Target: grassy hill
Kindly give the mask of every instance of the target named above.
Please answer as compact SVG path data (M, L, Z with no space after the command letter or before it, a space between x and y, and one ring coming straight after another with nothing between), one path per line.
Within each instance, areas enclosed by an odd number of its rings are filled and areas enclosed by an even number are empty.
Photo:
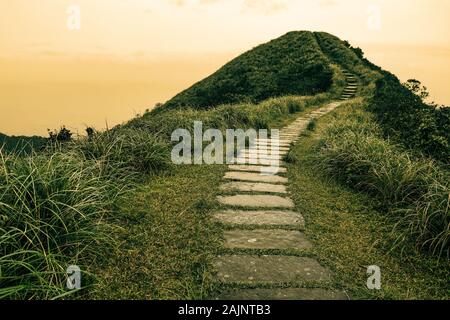
M322 105L338 99L346 84L343 69L352 72L359 81L358 97L318 122L301 140L290 155L289 173L293 182L290 189L299 211L314 223L314 233L308 235L319 244L317 254L339 274L340 285L359 298L448 298L448 288L441 275L448 270L449 244L449 183L447 166L450 152L448 110L426 104L418 95L402 85L396 77L365 59L362 51L330 34L301 31L289 33L239 56L212 75L179 94L159 108L106 132L65 144L26 158L7 153L0 161L0 265L1 275L0 298L31 299L63 297L68 293L64 288L66 266L76 264L83 270L83 281L92 289L79 292L80 297L131 299L176 299L209 298L215 290L211 260L217 253L222 231L210 217L217 208L216 198L226 166L174 166L170 159L172 131L178 128L192 129L194 121L203 121L204 129L253 128L279 128ZM355 276L363 266L374 263L388 266L382 280L388 283L379 294L357 286L365 282Z
M45 146L47 139L42 137L36 136L30 136L32 137L24 136L8 136L4 134L0 133L0 147L2 147L4 152L16 152L24 154L29 154L34 150L38 150Z
M291 32L281 37L259 46L241 55L227 64L210 76L177 95L165 104L166 108L184 107L188 106L201 109L213 107L218 105L242 102L249 102L256 103L269 98L286 95L311 95L326 91L330 88L332 81L332 70L327 59L322 52L316 41L313 32Z

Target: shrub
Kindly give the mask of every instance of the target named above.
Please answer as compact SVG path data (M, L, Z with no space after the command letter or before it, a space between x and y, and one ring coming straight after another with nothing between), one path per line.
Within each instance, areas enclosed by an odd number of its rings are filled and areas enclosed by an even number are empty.
M106 132L96 136L88 140L78 141L72 145L74 149L80 151L86 159L101 160L105 163L108 168L112 170L119 170L127 172L142 173L146 174L158 171L166 168L170 166L170 152L168 143L163 141L152 133L133 129L120 128L116 130Z
M420 97L415 94L402 85L395 76L385 72L384 78L378 81L375 95L370 105L370 110L377 116L377 120L382 124L386 136L390 136L407 146L445 163L449 163L450 159L450 108L436 108L435 106L424 104Z
M449 209L450 187L448 172L438 166L434 161L423 158L414 158L404 149L388 140L382 138L381 131L373 121L370 115L360 109L361 104L349 105L340 119L334 120L324 134L323 145L318 157L322 169L355 188L368 193L378 198L383 206L387 210L399 221L398 225L402 232L400 239L412 240L420 247L426 248L438 256L449 255L449 235L450 222Z
M49 157L43 154L20 158L2 154L0 161L0 275L1 279L0 298L21 299L49 299L65 293L65 273L68 265L78 265L86 272L94 260L100 257L103 251L99 251L100 244L105 250L115 243L110 234L114 227L107 221L114 201L121 191L104 173L99 162L81 160L75 153L56 153Z
M315 131L317 126L317 121L318 120L314 119L310 121L307 126L307 130L310 131Z

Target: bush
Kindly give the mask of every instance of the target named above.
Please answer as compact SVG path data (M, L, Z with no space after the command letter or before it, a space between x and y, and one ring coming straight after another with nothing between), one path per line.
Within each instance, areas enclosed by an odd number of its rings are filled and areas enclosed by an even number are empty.
M145 131L139 131L135 129L128 129L122 128L115 130L109 131L95 136L88 140L77 141L72 145L73 149L79 151L87 160L100 160L104 162L106 167L114 171L141 173L152 173L166 168L170 166L170 152L168 143L163 141L155 135Z
M66 268L70 265L79 265L83 271L88 271L92 262L101 256L100 246L105 250L115 243L110 235L113 227L108 221L113 202L121 191L113 181L104 175L100 163L93 161L85 162L74 153L55 153L50 157L43 155L34 155L22 158L11 156L1 155L0 164L0 275L1 279L0 298L21 299L50 299L65 293Z
M310 121L307 126L307 130L310 131L315 131L317 127L317 121L318 120L314 119Z
M450 163L450 108L436 108L436 106L424 104L420 97L415 94L402 85L395 76L385 72L383 78L377 82L376 93L370 105L370 110L377 116L377 120L382 124L385 135L393 137L405 145L445 163Z
M398 225L402 227L404 239L412 240L420 247L425 247L438 255L449 255L450 217L449 209L450 187L448 172L442 169L432 160L421 158L414 159L408 153L399 146L381 137L381 130L374 122L369 114L357 108L362 106L357 104L346 110L341 119L335 120L326 131L323 140L323 147L319 155L320 162L322 169L338 178L353 187L377 197L385 209L389 211L399 221Z

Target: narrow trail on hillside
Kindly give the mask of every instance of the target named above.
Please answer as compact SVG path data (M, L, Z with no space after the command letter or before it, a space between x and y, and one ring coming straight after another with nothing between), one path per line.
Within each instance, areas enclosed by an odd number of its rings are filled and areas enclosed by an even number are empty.
M287 187L288 179L284 176L287 172L286 165L282 160L289 151L291 146L299 139L300 134L306 130L309 122L332 111L341 105L344 101L331 103L297 119L286 127L280 130L280 146L273 147L269 144L266 151L261 155L260 147L266 146L267 140L257 139L255 146L239 155L245 160L246 165L230 165L221 188L223 195L218 197L218 201L225 209L215 214L215 218L224 225L225 249L226 254L216 257L215 266L219 282L229 288L217 298L228 300L333 300L350 299L344 292L329 287L333 276L331 271L324 267L308 253L313 246L302 232L307 226L301 213L295 211L295 204L289 197ZM346 100L354 97L357 91L357 79L351 74L344 70L348 82L340 100ZM272 160L274 156L279 160L280 167L277 174L270 173L268 160ZM269 155L275 150L279 150L273 156Z

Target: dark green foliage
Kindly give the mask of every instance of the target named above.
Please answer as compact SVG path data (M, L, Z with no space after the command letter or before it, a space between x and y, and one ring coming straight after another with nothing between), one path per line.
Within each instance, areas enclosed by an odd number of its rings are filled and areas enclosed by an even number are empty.
M310 131L315 131L317 126L317 121L318 120L314 119L310 121L307 126L307 130Z
M383 72L385 77L377 82L376 92L374 97L370 106L370 110L374 112L382 125L386 135L390 136L398 140L408 147L419 151L427 155L446 163L450 163L450 108L438 108L432 105L428 105L423 102L420 96L410 91L407 87L403 86L395 76L387 72Z
M427 95L426 88L422 88L418 80L411 80L405 86L392 74L383 70L364 58L363 51L358 48L354 48L347 42L343 42L338 38L326 33L315 33L316 37L322 49L330 59L360 77L363 86L362 90L365 95L373 97L370 109L376 116L386 135L397 140L405 146L449 164L450 158L450 108L438 108L434 105L428 105L422 101Z
M402 235L398 242L409 240L416 243L418 247L428 249L438 256L449 257L450 225L450 184L449 173L441 168L434 162L428 159L414 158L405 150L389 140L382 137L382 133L368 112L364 112L361 105L356 104L341 110L340 119L333 121L327 130L323 142L324 146L319 155L319 159L323 170L358 190L366 192L379 199L383 210L389 212L394 219L398 221L397 226Z
M36 136L27 137L25 136L8 136L0 133L0 148L4 152L8 153L12 153L20 155L25 155L30 154L34 151L38 151L44 148L47 143L48 139L42 137Z
M201 109L213 107L223 104L246 102L256 103L272 97L287 95L310 95L329 90L332 83L332 71L327 60L322 53L313 34L309 32L290 32L284 36L265 44L259 46L228 63L215 73L179 94L165 104L165 108L190 107Z
M51 143L62 143L71 141L73 135L70 130L64 126L58 131L59 130L50 131L52 130L48 129L49 136L49 139Z
M88 140L92 141L94 139L95 135L95 133L96 133L94 128L90 127L86 128L86 133L88 137Z

